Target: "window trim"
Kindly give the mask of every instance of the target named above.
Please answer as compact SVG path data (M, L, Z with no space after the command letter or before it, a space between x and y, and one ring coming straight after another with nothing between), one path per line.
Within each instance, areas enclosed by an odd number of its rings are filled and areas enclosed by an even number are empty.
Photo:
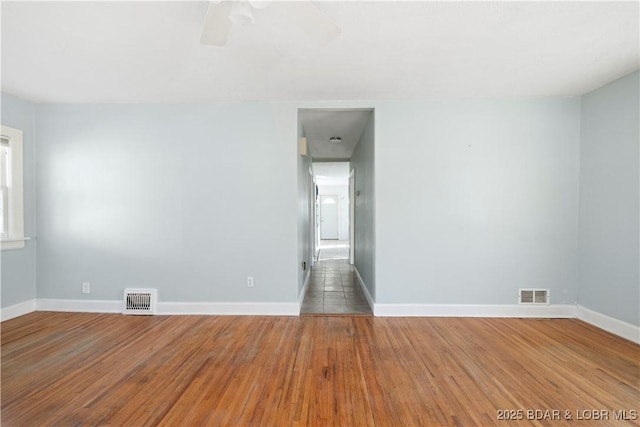
M8 192L8 222L9 236L3 237L0 241L0 246L1 250L19 249L24 248L26 239L24 235L24 209L23 186L23 130L1 125L1 136L8 139L11 152L11 187Z

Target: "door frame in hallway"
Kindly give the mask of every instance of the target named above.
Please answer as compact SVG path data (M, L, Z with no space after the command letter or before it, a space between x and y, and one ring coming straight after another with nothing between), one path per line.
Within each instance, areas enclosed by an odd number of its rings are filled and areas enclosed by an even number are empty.
M354 266L355 260L355 170L351 167L349 178L349 247L350 245L349 254L349 263Z

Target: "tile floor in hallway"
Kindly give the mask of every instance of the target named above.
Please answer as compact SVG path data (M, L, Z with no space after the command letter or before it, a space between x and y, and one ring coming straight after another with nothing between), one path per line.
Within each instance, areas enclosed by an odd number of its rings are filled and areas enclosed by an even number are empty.
M308 286L301 310L301 314L348 314L371 315L372 313L365 296L359 284L354 271L348 259L333 259L317 261L312 270Z

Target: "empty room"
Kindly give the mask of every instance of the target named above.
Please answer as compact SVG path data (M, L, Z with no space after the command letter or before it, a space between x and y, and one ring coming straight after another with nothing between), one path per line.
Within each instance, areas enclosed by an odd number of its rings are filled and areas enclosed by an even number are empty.
M4 426L90 425L245 426L625 426L640 426L640 3L636 1L577 2L283 1L1 1L0 285L1 381L0 423Z

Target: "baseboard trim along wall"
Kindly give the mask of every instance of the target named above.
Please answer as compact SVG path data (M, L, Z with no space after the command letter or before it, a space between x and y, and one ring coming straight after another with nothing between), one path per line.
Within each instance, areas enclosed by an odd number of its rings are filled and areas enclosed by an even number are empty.
M640 345L640 326L636 326L600 313L589 309L581 305L578 304L576 317L581 320L592 325L611 333L627 339Z
M32 299L27 301L16 304L0 309L0 321L4 321L30 313L36 310L36 300Z
M503 317L526 318L577 318L601 329L634 342L640 344L640 327L597 312L580 305L542 305L538 306L504 305L399 304L376 304L361 278L360 274L354 269L368 302L373 308L374 316L383 317ZM158 302L157 315L258 315L299 316L301 303L310 277L308 274L299 302L287 303L258 303L244 302L228 303L206 302ZM91 313L122 313L122 300L77 300L40 299L30 300L0 309L0 321L9 320L36 311L86 312Z
M527 318L576 318L576 305L487 305L465 304L382 304L376 303L374 306L374 315L382 317L504 317Z
M364 282L364 281L358 270L354 264L353 268L360 286L366 298L370 308L373 310L375 305L373 296L370 293ZM374 314L375 316L375 311Z
M36 302L36 310L41 311L79 312L94 313L121 313L123 308L123 302L120 300L81 300L59 299L38 299Z
M235 302L220 303L216 302L157 302L156 315L286 315L299 315L299 304L295 302L291 303L269 303ZM122 313L123 302L119 300L62 300L44 299L36 301L36 311L57 311L80 312L113 313Z
M187 302L158 302L157 314L164 315L263 315L286 316L298 316L300 312L300 305L298 302L286 303L262 303L240 302L219 303L209 302L195 303Z

